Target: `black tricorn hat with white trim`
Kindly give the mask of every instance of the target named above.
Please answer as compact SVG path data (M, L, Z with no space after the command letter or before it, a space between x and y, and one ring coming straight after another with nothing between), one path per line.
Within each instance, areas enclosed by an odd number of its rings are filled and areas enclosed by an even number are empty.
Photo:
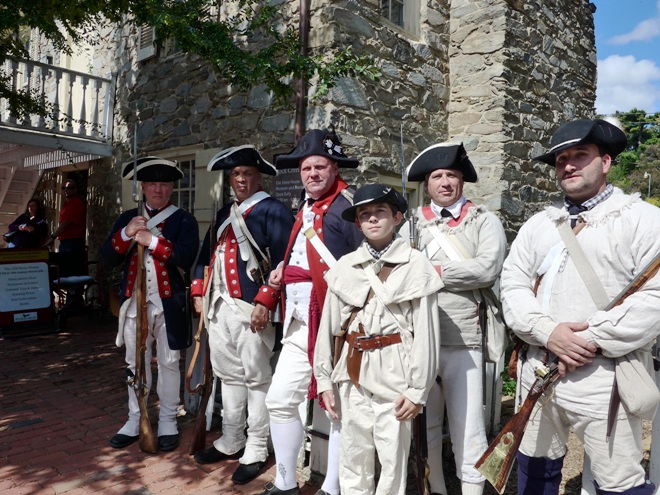
M176 162L153 156L147 156L125 163L122 172L122 179L133 180L133 175L134 167L137 161L137 180L148 182L175 182L181 179L184 174L178 167Z
M315 129L309 131L301 138L296 147L287 154L281 154L277 156L275 165L278 169L287 168L298 168L301 160L309 156L324 156L336 162L339 168L356 168L359 163L358 159L348 157L344 154L340 139L333 131Z
M458 170L462 173L464 182L477 182L478 177L475 169L468 157L464 146L462 142L449 142L432 145L428 147L419 154L410 164L407 169L407 177L409 181L424 181L427 174L439 169L453 169Z
M387 203L392 205L397 208L400 212L405 213L408 207L407 202L403 196L392 187L381 184L369 184L358 189L353 196L353 205L343 211L341 215L344 220L351 222L355 221L358 207L374 203Z
M599 119L592 120L578 120L567 123L558 128L551 138L551 147L548 152L539 156L533 158L533 160L537 160L554 166L556 162L556 154L561 151L574 146L586 144L593 144L598 146L605 151L613 158L625 150L627 143L627 139L625 133L617 126L605 120Z
M260 173L275 176L277 173L276 168L261 155L254 145L242 145L225 149L214 156L209 162L206 170L211 171L227 170L239 166L253 166L257 168Z

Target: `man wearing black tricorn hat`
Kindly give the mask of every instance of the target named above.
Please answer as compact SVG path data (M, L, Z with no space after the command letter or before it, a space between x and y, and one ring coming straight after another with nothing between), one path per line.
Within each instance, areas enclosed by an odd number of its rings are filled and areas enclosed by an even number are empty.
M641 495L654 494L654 485L646 480L642 460L642 418L652 419L658 404L658 390L644 365L650 363L650 347L658 333L660 316L660 277L653 278L617 306L605 309L660 252L660 210L640 199L639 195L627 195L607 182L606 176L614 158L627 147L626 135L617 127L603 119L573 121L561 126L552 137L550 151L535 158L554 167L564 200L535 215L522 226L505 262L502 274L502 300L507 323L527 345L526 358L518 362L518 375L524 397L534 381L534 370L558 358L560 376L551 394L539 400L528 424L518 454L518 493L558 494L569 429L581 440L590 460L597 495L618 493Z
M176 414L180 399L180 372L179 368L180 350L188 347L191 342L189 315L185 312L186 304L185 283L181 272L190 270L195 259L199 242L198 224L190 213L171 204L170 199L175 182L184 177L176 163L152 156L127 163L122 174L123 179L132 180L135 166L145 199L144 215L139 216L136 208L120 214L101 250L101 256L107 266L125 266L121 289L121 304L117 345L126 345L126 363L135 373L136 339L136 305L137 243L145 247L144 261L146 272L146 292L148 327L146 362L150 364L154 342L157 347L158 376L157 391L159 398L158 444L161 451L175 450L179 442ZM138 439L140 413L135 392L128 387L129 420L109 442L113 448L124 448ZM147 383L151 389L151 372L147 365Z
M499 276L506 250L506 236L500 220L483 206L476 205L463 196L464 182L477 182L477 174L461 142L448 142L433 145L422 151L410 164L407 171L409 181L423 181L431 199L430 205L417 210L414 217L417 246L432 262L445 286L438 292L437 302L440 315L441 344L438 383L431 388L427 402L427 436L431 491L435 494L447 495L442 466L442 433L444 409L446 404L457 475L461 481L462 495L482 495L485 478L473 466L487 448L483 405L483 373L485 360L498 362L505 348L506 334L492 289ZM400 232L404 238L411 234L407 223ZM490 335L492 342L484 346L486 334Z
M283 204L266 193L261 186L261 174L276 176L276 168L263 158L253 145L243 145L224 150L213 157L208 164L208 171L226 171L236 200L221 207L217 214L213 232L208 231L202 245L192 286L192 293L196 311L202 314L208 330L213 372L222 380L222 399L223 411L222 434L210 448L195 453L196 461L203 464L239 458L239 465L231 477L235 484L245 484L256 477L268 458L269 419L265 399L272 375L270 362L275 342L275 329L269 318L269 310L254 298L261 290L271 297L276 292L267 285L271 269L282 261L293 222L293 215ZM203 287L205 266L210 268L206 287ZM212 258L210 246L214 246Z
M330 266L343 255L352 251L361 243L362 236L355 226L344 221L340 215L351 203L351 196L344 181L339 175L339 168L357 168L358 160L346 156L336 135L332 131L312 130L303 136L295 148L288 154L278 156L276 162L278 168L298 167L305 192L305 202L297 214L283 263L271 276L270 285L281 290L283 297L283 346L266 400L271 422L271 433L276 459L276 477L274 485L268 485L263 495L274 494L295 495L300 493L296 478L297 457L303 441L304 431L298 408L306 397L316 398L316 383L312 375L312 362L319 322L327 288L323 276ZM332 420L328 451L328 464L324 484L318 493L335 495L339 492L338 464L340 423ZM255 299L271 309L276 307L278 301L267 292L261 292Z

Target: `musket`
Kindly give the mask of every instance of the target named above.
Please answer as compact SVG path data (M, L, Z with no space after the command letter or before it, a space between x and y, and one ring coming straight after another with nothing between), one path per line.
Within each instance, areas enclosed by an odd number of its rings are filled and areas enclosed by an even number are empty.
M416 484L419 495L431 495L431 489L429 480L430 470L428 463L427 429L426 422L426 411L424 407L421 413L414 418L412 424L412 436L415 455L414 467L416 476Z
M200 394L200 399L198 405L198 409L192 436L189 445L188 454L191 455L205 448L206 440L206 411L213 387L213 373L210 355L209 337L207 331L206 338L203 339L204 322L204 315L200 313L200 319L197 332L194 337L195 343L195 350L187 371L186 378L186 388L191 395ZM204 363L202 377L202 382L191 388L191 380L194 368L200 351L202 338L204 341ZM213 201L212 212L212 217L209 232L209 248L210 252L209 263L211 262L216 243L213 238L215 234L215 218L217 206ZM203 287L207 288L209 273L209 265L204 268L204 283Z
M430 469L428 465L428 450L426 424L426 413L425 408L414 418L412 424L412 433L414 453L415 457L414 462L414 467L416 474L416 483L419 495L427 495L431 493L429 479ZM403 126L402 122L400 126L401 164L402 194L407 204L408 200L406 185L405 151L403 133ZM416 247L415 236L414 207L411 213L410 208L407 213L408 217L410 234L410 245L414 250Z
M475 468L485 476L499 494L503 493L514 463L515 458L528 422L535 405L541 396L559 377L558 364L554 361L550 366L538 368L535 372L537 377L520 409L507 423L479 460L475 464Z
M402 191L403 196L407 204L408 198L406 186L406 177L405 156L405 152L403 134L403 125L401 122L400 131L401 159ZM416 246L415 235L415 226L414 213L415 211L413 207L411 211L407 211L409 226L410 245L414 250ZM410 204L408 209L410 210Z
M544 392L553 385L559 376L558 369L558 357L550 366L535 370L537 378L529 392L520 410L510 419L490 445L486 451L475 464L475 468L484 475L497 491L502 494L507 482L522 438L534 406ZM603 310L607 311L621 304L629 297L641 289L647 281L654 277L660 269L660 254L658 254Z
M136 321L136 353L135 362L136 374L127 368L127 382L133 389L136 395L140 411L139 438L139 446L142 451L155 454L158 450L157 440L154 435L148 415L147 400L149 391L147 381L145 357L148 328L146 292L146 279L144 265L144 247L137 242L137 268L135 288L137 312ZM142 217L144 207L142 199L138 194L137 175L137 128L134 137L133 198L138 202L137 215Z

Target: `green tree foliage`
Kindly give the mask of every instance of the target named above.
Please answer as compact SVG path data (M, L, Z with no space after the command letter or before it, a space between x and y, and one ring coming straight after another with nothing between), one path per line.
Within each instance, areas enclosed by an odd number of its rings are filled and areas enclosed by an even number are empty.
M21 30L37 29L60 50L71 54L71 46L84 40L90 43L95 43L98 25L103 22L120 22L128 17L137 25L152 25L160 39L175 37L181 50L199 55L206 60L233 85L242 90L248 90L254 85L265 84L280 103L286 101L294 92L293 83L301 76L308 80L316 76L318 80L318 94L322 94L332 87L338 78L348 76L375 79L380 75L369 59L355 55L349 48L343 50L327 48L326 52L305 57L301 55L298 28L283 24L278 12L278 8L270 3L256 0L237 0L231 3L232 14L220 17L215 13L223 2L219 0L72 0L4 0L0 6L0 60L30 58L20 34ZM9 84L9 76L0 75L0 97L7 98L12 109L17 115L48 112L28 93L13 90Z
M641 192L643 197L657 203L660 199L660 113L649 114L643 110L635 109L628 112L618 112L614 115L621 123L628 138L628 148L619 155L608 173L608 180L628 193L635 192ZM651 187L649 196L649 183Z

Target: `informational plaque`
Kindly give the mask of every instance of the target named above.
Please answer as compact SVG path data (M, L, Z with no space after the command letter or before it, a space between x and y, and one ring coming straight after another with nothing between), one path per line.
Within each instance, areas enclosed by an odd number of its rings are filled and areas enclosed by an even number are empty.
M297 210L298 204L303 187L302 183L300 179L300 174L298 168L289 168L287 169L280 169L274 180L272 196L279 200L294 211Z
M42 323L53 319L52 297L49 276L49 251L45 249L2 249L0 253L0 328L18 327L32 323Z

